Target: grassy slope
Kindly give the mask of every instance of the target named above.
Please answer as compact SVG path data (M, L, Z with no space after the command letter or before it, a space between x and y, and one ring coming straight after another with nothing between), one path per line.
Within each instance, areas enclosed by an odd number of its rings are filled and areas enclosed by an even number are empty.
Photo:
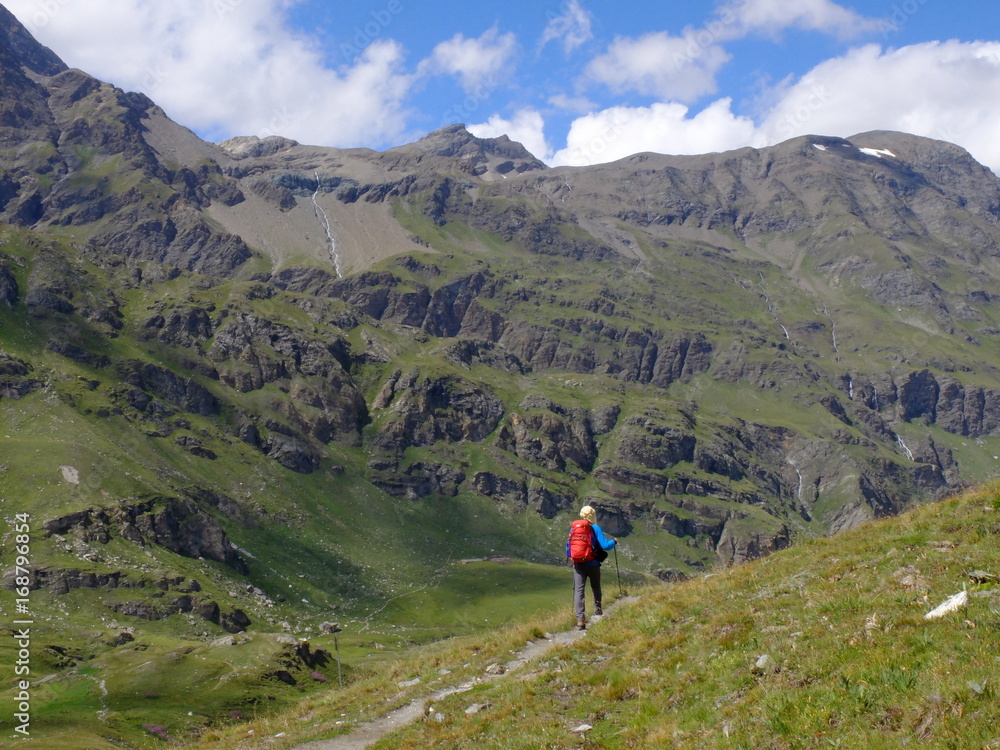
M585 640L554 653L521 678L499 681L434 702L441 721L423 721L385 737L378 748L467 747L498 748L653 747L706 748L898 747L906 743L935 747L996 747L1000 740L995 721L1000 702L996 681L995 633L1000 627L1000 587L973 583L967 574L972 569L1000 573L996 539L1000 531L1000 483L981 488L836 537L811 541L756 562L666 588L657 588L592 628ZM437 665L482 668L484 655L501 659L525 637L569 622L568 611L559 618L502 630L483 640L421 650L340 693L335 690L275 719L206 738L199 748L235 748L250 728L259 739L285 731L270 747L287 747L318 732L335 733L375 709L394 705L415 694L415 688L400 690L394 682L418 676L436 679L430 668ZM967 608L938 620L924 620L924 613L967 586L970 596ZM469 717L464 710L474 702L489 708ZM571 730L589 723L585 738ZM765 654L771 665L756 666Z

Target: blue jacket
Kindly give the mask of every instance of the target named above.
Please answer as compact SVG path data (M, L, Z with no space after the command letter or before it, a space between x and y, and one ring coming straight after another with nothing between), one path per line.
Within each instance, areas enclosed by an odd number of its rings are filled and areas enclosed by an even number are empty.
M602 549L607 550L613 549L616 545L616 540L607 538L600 526L595 523L591 523L591 527L597 543ZM594 560L581 565L600 565L600 561ZM566 557L570 558L569 543L567 539L566 548Z

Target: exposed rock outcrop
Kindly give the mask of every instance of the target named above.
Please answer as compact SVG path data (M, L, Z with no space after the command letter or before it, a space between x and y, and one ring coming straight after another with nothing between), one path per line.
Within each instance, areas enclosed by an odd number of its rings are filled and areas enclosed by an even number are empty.
M937 377L926 369L907 375L898 386L898 405L900 416L904 421L923 420L929 424L936 424L948 432L969 437L978 437L1000 434L1000 391L987 389L979 385L965 386L951 377Z
M155 544L181 555L197 558L204 557L224 564L241 572L245 572L245 565L237 554L225 531L216 519L191 499L183 498L157 497L146 500L127 501L113 507L92 508L45 520L43 526L46 534L76 534L84 541L107 544L114 535L138 544Z
M252 622L243 610L236 608L224 612L214 600L182 595L169 600L161 599L154 601L143 599L133 599L108 603L108 608L119 614L149 621L161 620L175 614L190 613L216 625L231 633L244 632Z
M791 542L791 534L789 528L781 524L777 530L760 529L755 521L732 519L726 523L716 549L716 553L721 561L726 564L737 564L768 555L773 552L787 547Z
M499 398L469 382L447 377L426 377L415 371L400 376L390 387L388 395L380 396L379 403L385 403L386 416L379 419L380 425L372 445L391 455L401 455L406 446L429 446L443 440L454 443L466 441L479 443L495 430L505 412L504 404Z
M13 274L8 265L0 263L0 302L12 309L17 303L20 297L19 288L16 279Z
M511 413L507 421L497 434L497 442L500 447L542 468L560 472L578 470L590 471L597 456L597 451L592 428L587 414L577 412L563 417L549 410L538 413Z
M165 368L135 360L122 362L118 367L118 372L124 381L140 391L162 398L170 404L185 411L204 416L216 414L220 411L220 401L208 390L194 379L180 376ZM141 411L146 407L139 408L138 404L149 401L141 398L137 400L133 398L131 404Z
M17 400L43 387L42 382L29 376L35 369L30 363L0 351L0 397Z

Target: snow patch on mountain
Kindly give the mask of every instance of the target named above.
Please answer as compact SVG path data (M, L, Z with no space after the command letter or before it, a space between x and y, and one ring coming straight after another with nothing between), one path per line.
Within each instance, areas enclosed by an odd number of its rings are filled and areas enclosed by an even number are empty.
M887 149L876 149L863 147L859 147L859 150L863 153L873 156L877 158L882 158L882 156L888 156L894 158L896 158L894 153Z

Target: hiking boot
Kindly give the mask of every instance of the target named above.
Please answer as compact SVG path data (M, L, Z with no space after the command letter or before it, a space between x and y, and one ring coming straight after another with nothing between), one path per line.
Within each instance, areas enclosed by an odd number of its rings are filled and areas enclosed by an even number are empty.
M602 616L603 612L602 608L600 604L599 604L595 606L594 616Z
M577 626L578 630L582 630L580 631L586 630L586 623L582 620L578 622Z

